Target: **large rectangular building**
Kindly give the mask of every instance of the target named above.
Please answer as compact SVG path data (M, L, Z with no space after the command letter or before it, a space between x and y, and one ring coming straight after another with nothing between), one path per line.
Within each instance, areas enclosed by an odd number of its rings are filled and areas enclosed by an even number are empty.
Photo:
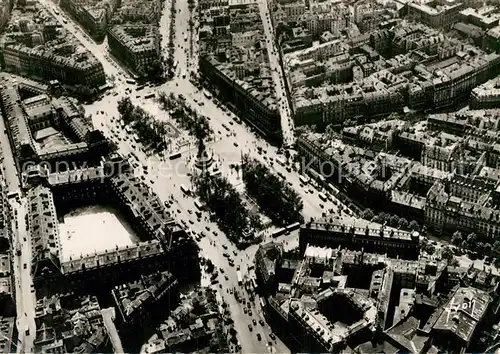
M159 63L161 58L160 47L160 34L157 25L139 24L129 24L125 25L115 25L108 30L108 43L111 54L126 64L130 68L140 76L146 75L149 69Z
M302 254L308 245L312 245L333 248L341 246L349 249L358 250L362 249L367 252L374 253L388 254L393 257L397 256L404 259L417 259L420 251L419 236L419 232L409 232L392 229L387 229L383 226L376 228L367 226L363 228L352 225L344 224L334 220L329 221L324 220L310 222L301 226L299 237L299 246Z
M263 85L264 78L255 78L253 82L246 80L240 80L230 73L230 69L223 63L218 62L217 58L211 57L202 57L200 60L200 70L203 76L211 82L216 88L219 93L220 97L224 99L235 108L239 115L243 119L261 134L266 137L275 142L281 142L282 138L280 118L278 108L271 94L271 87Z

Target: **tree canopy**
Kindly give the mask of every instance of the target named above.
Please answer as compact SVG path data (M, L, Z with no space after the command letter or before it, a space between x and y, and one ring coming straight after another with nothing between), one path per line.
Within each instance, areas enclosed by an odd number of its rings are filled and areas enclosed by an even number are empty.
M124 123L129 125L133 128L137 135L144 145L146 147L152 146L157 151L163 151L166 147L165 135L167 132L167 127L165 122L160 122L142 108L138 106L133 105L129 97L124 97L118 101L117 108L121 118Z
M298 222L303 222L303 218L302 214L303 204L302 200L298 194L275 175L264 165L258 161L249 157L250 156L244 154L242 164L243 179L248 194L254 198L264 213L272 219L275 224L282 226Z
M210 136L213 132L206 117L198 114L185 105L183 100L178 98L172 94L168 95L164 92L160 92L158 99L162 109L166 111L170 111L171 116L181 127L187 131L198 140L203 140Z
M239 194L226 178L219 176L212 176L207 172L203 172L193 177L193 182L197 194L202 202L207 206L210 211L214 213L219 227L229 238L235 242L239 241L246 231L249 231L251 220L248 210L244 206Z

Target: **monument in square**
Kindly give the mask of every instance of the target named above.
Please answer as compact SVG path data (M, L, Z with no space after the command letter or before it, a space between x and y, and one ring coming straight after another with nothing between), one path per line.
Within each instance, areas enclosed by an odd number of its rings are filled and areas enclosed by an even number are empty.
M208 152L207 153L206 147L202 138L198 138L198 149L197 156L195 162L195 167L203 171L207 170L212 166L213 162L213 154Z

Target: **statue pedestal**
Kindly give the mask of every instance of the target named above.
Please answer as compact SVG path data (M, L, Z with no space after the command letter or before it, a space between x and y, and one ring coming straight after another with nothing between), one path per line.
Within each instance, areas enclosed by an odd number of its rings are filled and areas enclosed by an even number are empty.
M195 167L201 170L208 170L212 165L214 161L213 160L213 156L205 151L202 152L204 153L199 154L196 159L195 162Z

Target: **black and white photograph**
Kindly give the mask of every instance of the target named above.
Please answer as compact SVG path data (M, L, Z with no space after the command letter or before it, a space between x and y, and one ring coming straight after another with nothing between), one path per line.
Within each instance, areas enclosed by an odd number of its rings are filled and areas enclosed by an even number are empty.
M0 354L133 353L227 353L250 354L336 353L375 354L500 353L500 1L491 0L0 0Z

